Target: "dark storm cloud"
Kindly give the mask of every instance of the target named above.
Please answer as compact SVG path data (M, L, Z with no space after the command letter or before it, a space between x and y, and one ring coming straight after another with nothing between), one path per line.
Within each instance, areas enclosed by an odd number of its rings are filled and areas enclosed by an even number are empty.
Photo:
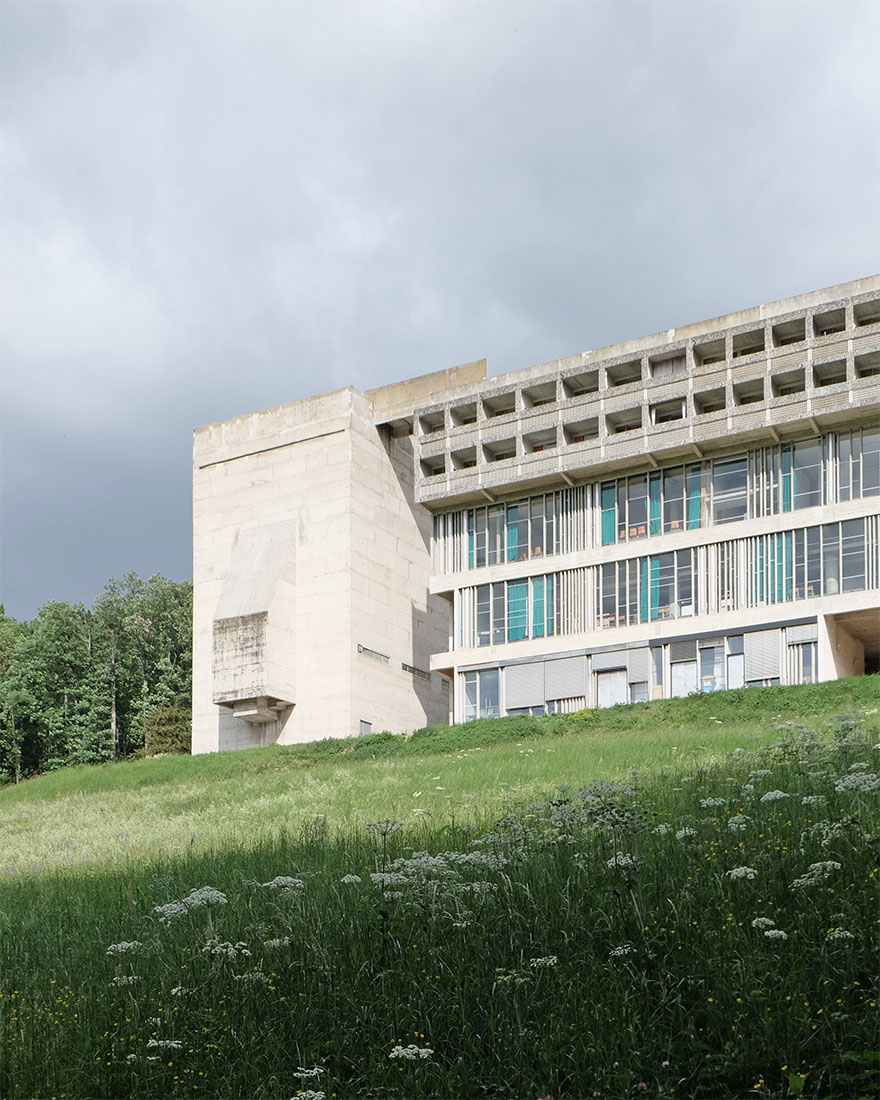
M497 373L866 274L877 267L878 83L872 56L878 25L876 5L788 3L199 3L4 2L3 9L3 464L2 593L10 613L28 617L47 598L91 601L106 578L133 569L184 577L190 573L189 451L192 426L350 383L366 388L480 357Z

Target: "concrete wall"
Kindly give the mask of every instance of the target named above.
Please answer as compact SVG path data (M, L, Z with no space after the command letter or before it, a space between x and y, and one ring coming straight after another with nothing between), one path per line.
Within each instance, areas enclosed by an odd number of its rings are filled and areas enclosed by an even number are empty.
M362 719L378 729L405 732L429 722L447 721L449 703L440 675L425 681L403 670L403 663L427 671L431 651L445 646L448 632L448 602L428 594L430 516L412 501L412 443L376 425L374 405L355 389L347 389L197 430L194 448L194 595L193 752L203 752L358 734ZM388 664L358 652L358 644L388 657ZM236 717L235 709L258 721Z
M850 634L831 614L819 617L818 644L818 677L821 681L838 679L858 675L864 675L865 669L864 645Z

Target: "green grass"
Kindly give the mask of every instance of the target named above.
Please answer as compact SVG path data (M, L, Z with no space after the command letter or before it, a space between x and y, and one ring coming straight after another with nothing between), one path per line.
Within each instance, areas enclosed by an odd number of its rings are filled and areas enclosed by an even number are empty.
M798 689L735 692L515 726L516 741L503 741L504 723L472 724L439 735L470 741L442 754L433 738L326 745L184 760L168 758L51 776L0 792L6 821L13 819L29 853L4 880L0 909L0 1095L6 1099L203 1097L284 1100L309 1090L326 1098L521 1097L818 1098L872 1097L877 1073L878 792L869 776L880 774L877 683L869 679ZM76 840L67 867L38 836L53 808L72 829L94 828L100 841ZM160 908L208 885L227 899L163 921ZM134 842L107 861L99 856L128 803ZM216 822L194 841L180 833L213 803ZM262 799L229 826L221 818L241 801ZM391 1051L412 1044L433 1054L399 1061ZM264 885L281 874L302 882L286 891ZM365 822L397 817L402 825L368 831ZM110 945L135 942L132 952L107 954Z
M820 725L842 711L880 706L880 684L875 676L802 687L749 689L584 712L578 715L492 720L419 731L408 740L388 735L193 757L168 757L60 770L0 791L0 867L29 874L99 864L119 866L160 850L166 855L254 845L284 829L293 834L320 816L333 831L353 829L364 821L387 817L443 823L451 818L498 815L517 802L536 797L556 783L586 784L594 779L623 778L633 766L651 771L717 758L737 747L754 748L773 740L776 721L809 721Z

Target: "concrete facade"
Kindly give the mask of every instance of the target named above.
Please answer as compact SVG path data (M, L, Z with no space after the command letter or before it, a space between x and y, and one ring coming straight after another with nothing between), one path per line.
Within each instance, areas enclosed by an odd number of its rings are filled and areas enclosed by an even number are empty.
M405 732L424 724L499 714L561 710L747 684L829 679L876 670L880 656L880 277L872 277L489 379L483 361L362 394L352 387L196 430L194 454L194 752L389 730Z

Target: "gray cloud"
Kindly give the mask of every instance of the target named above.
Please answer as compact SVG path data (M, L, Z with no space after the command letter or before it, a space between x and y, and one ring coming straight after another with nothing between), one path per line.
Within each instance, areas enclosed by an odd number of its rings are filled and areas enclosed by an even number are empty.
M129 570L189 576L189 451L192 426L350 383L366 388L483 356L497 373L869 273L877 267L878 81L873 55L880 17L872 3L786 3L438 3L42 3L4 0L2 37L3 453L2 594L10 613L28 617L48 598L91 601L107 578Z

